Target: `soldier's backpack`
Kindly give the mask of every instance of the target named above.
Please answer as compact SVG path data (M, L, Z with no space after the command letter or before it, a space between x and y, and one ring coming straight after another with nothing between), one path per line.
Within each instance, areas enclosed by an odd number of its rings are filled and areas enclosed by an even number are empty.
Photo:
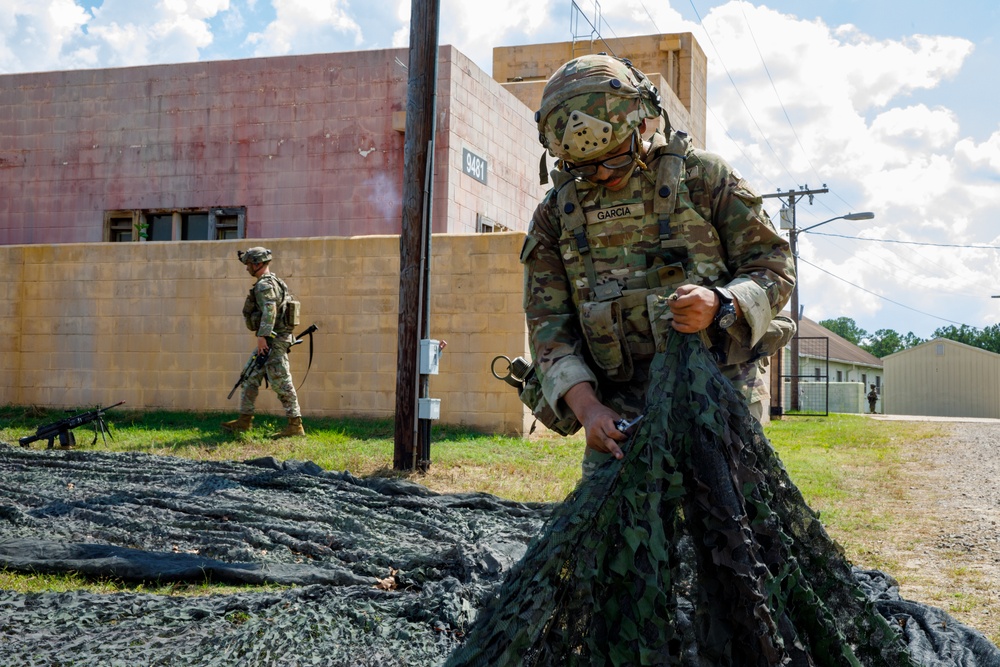
M276 284L281 296L277 311L275 325L276 329L290 330L300 325L301 305L290 291L287 285L278 277L268 273L267 277ZM243 313L247 328L251 331L259 330L262 314L257 305L254 286L250 290L243 308Z

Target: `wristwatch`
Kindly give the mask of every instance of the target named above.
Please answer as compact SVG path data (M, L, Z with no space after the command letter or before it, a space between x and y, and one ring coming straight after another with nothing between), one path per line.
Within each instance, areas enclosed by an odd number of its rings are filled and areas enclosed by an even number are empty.
M715 316L714 321L720 330L726 330L736 323L736 313L732 295L728 289L721 287L712 288L720 298L720 306Z

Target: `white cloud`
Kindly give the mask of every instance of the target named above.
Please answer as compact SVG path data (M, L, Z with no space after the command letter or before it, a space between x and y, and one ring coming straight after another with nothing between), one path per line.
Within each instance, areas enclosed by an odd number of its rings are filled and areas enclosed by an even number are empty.
M977 173L987 180L992 180L995 185L1000 185L1000 131L996 131L984 142L978 145L970 139L962 139L956 146L956 153L962 164L970 173Z
M590 39L592 21L605 36L619 37L660 32L692 32L708 56L708 142L764 192L826 184L831 191L800 207L800 226L856 211L874 210L877 219L863 223L839 221L817 231L912 241L960 244L1000 244L995 215L1000 206L1000 129L984 140L962 134L963 112L956 99L939 94L942 84L958 78L974 49L971 41L950 35L913 35L892 39L873 38L859 25L831 25L820 19L806 20L743 0L701 7L704 26L685 21L669 2L603 0L599 15L590 0L579 2L582 14L552 0L481 3L445 0L441 8L440 44L452 44L489 73L493 46ZM407 45L410 0L0 0L0 72L133 65L228 57L230 45L241 43L260 55L322 52ZM999 292L1000 253L855 241L802 234L801 257L853 283L925 311L978 326L996 319L997 304L988 295ZM886 319L888 311L902 318L907 312L806 265L800 265L803 301L813 319L845 315L882 321L866 328L895 328L925 335L942 322L918 317L918 326ZM768 209L775 214L778 200L768 199Z
M0 33L3 37L0 53L0 71L36 71L50 69L72 69L84 67L108 67L197 60L202 50L214 40L207 21L228 8L230 0L161 0L155 3L137 2L133 0L105 0L88 11L74 0L34 0L30 3L2 0L0 7Z
M361 28L349 12L349 8L345 0L272 0L277 17L261 32L250 33L247 38L248 43L256 45L256 54L260 56L269 55L283 55L291 53L313 53L350 50L361 45L363 40ZM350 44L344 42L345 37L350 40Z
M998 234L993 219L1000 202L1000 131L980 145L962 136L958 112L945 100L936 106L913 102L914 91L934 89L957 74L974 47L968 40L947 36L919 35L897 40L875 40L854 26L830 26L743 3L729 2L704 15L706 35L699 26L694 31L709 58L709 148L733 146L711 119L717 115L740 149L724 155L743 171L760 175L756 185L765 192L826 184L832 192L816 196L815 206L800 205L800 227L852 211L874 210L877 219L867 223L838 222L816 231L853 236L877 233L881 238L929 243L982 244ZM837 277L924 312L980 326L982 309L974 304L996 284L997 252L855 241L802 234L799 246L800 256ZM811 319L842 316L881 321L878 326L925 335L945 322L920 316L849 285L803 262L800 266L800 296Z
M81 29L91 17L88 12L71 0L38 0L29 3L22 0L0 0L0 72L42 71L62 68L70 43L84 34ZM71 50L69 61L73 61Z

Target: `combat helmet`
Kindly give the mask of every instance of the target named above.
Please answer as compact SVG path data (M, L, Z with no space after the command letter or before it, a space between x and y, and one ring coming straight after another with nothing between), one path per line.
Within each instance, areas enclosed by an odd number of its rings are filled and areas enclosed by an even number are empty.
M245 251L237 251L238 258L244 265L251 264L269 263L272 259L272 250L262 247L253 247Z
M589 161L599 158L628 139L646 118L657 118L663 113L659 93L650 80L627 60L602 53L582 56L565 63L549 79L543 91L541 107L535 114L541 144L557 159L572 161Z

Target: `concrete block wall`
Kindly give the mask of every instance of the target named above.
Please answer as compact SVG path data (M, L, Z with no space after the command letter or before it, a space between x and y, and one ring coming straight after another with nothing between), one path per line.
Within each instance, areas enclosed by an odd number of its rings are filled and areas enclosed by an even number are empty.
M448 175L448 232L472 233L477 231L477 214L508 230L525 230L531 213L548 188L539 184L537 164L542 151L533 119L533 111L453 47L442 46L440 78L444 84L439 92L439 107L449 110L437 129L447 140L447 169L438 169ZM466 150L487 161L486 184L464 172L464 158Z
M0 332L6 343L0 354L0 404L73 408L126 401L127 408L236 412L237 398L225 399L254 345L253 335L243 326L241 308L252 281L236 258L236 250L263 244L276 254L272 267L303 303L303 327L312 322L319 324L312 370L299 394L304 415L392 417L395 409L399 275L399 236L371 236L351 238L261 239L245 241L67 244L0 247ZM526 332L521 300L522 269L518 259L523 233L433 236L431 280L431 337L447 340L438 375L430 377L430 397L441 398L441 421L506 433L524 433L527 419L513 389L492 377L489 363L497 354L526 355ZM298 383L304 376L309 347L306 343L291 352L293 376ZM280 414L280 405L272 391L263 389L257 404L261 412Z

